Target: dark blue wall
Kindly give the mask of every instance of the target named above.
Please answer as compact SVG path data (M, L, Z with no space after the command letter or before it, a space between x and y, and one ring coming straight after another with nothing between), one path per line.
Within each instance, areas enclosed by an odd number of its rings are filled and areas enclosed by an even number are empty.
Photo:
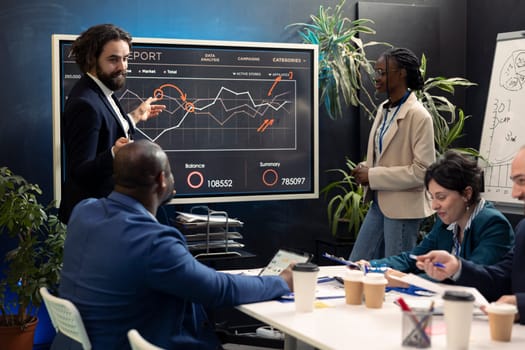
M51 117L51 35L55 33L78 34L94 24L101 23L113 23L122 27L137 37L154 37L254 41L287 41L300 42L294 30L284 30L288 23L308 20L308 14L317 11L317 4L313 1L252 0L210 1L201 0L193 1L166 0L154 1L106 1L94 0L81 2L64 0L60 1L44 1L38 0L16 1L8 0L6 5L4 0L0 12L0 74L2 81L0 92L4 107L0 130L0 164L5 164L31 181L38 183L44 188L46 200L51 200L52 173L51 152L52 140Z

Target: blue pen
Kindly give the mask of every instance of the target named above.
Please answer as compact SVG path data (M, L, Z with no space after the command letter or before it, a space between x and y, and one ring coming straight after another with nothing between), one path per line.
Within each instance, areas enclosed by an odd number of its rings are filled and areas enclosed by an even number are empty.
M323 277L318 277L317 282L318 283L326 283L336 281L341 284L344 284L344 282L342 278L337 276L332 277L326 276L321 276Z
M351 261L345 259L340 257L337 257L331 254L325 252L325 253L322 254L323 257L338 263L341 264L346 265L353 269L357 269L362 270L364 271L364 267L361 265Z
M432 264L436 267L441 268L445 268L445 265L441 263L437 262L435 262ZM410 254L409 257L414 260L417 260L417 256L413 254Z
M445 268L445 265L441 263L437 262L433 263L434 266L440 268Z
M317 283L324 283L334 281L334 278L332 277L326 276L322 276L324 277L320 277L317 279Z
M374 265L370 266L364 265L364 270L365 274L370 273L368 272L379 273L383 273L389 268L384 264L380 264L382 265Z

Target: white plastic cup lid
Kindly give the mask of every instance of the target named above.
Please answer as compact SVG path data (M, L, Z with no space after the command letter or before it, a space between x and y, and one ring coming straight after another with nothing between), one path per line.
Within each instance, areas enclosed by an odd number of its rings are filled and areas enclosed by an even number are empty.
M517 312L517 308L515 305L504 303L500 303L494 302L488 305L487 304L486 310L488 313L503 314L516 314Z
M363 283L370 284L387 284L388 282L387 280L382 273L367 273L363 278Z
M352 281L362 281L364 276L364 272L359 270L352 270L348 269L343 276L344 281L345 280Z

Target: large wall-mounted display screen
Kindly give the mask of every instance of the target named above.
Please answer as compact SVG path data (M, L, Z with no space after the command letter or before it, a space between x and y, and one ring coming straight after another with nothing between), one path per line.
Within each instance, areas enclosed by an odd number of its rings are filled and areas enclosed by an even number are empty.
M176 190L175 203L204 203L261 200L318 198L318 53L316 45L273 43L200 41L142 38L134 38L130 55L125 88L115 93L126 111L130 111L150 96L161 97L167 108L158 117L138 124L135 138L145 138L157 143L167 152L173 172ZM60 200L60 189L63 178L63 156L60 134L60 116L69 91L82 74L69 52L75 35L53 35L53 109L54 141L54 176L55 198Z

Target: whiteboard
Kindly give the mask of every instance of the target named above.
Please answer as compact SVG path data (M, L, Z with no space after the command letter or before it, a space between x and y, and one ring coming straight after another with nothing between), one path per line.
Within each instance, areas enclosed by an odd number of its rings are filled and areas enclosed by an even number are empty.
M495 203L501 210L513 212L512 208L520 208L518 212L522 214L523 203L511 197L512 185L510 178L510 165L515 155L521 146L525 144L525 30L520 32L498 33L491 76L480 146L480 153L487 160L479 162L484 171L485 198Z

